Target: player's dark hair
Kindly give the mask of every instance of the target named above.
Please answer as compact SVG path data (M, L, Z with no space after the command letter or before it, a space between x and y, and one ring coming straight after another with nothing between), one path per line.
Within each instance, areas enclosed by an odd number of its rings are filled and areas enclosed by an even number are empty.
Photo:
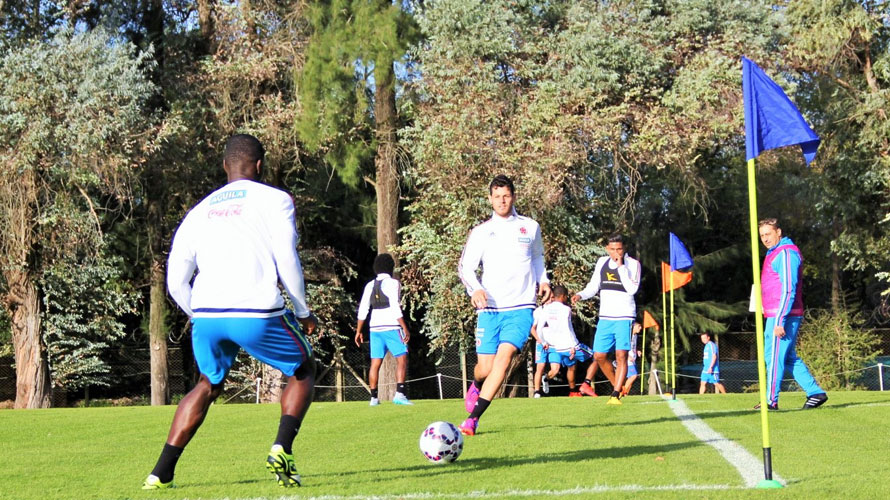
M555 285L551 287L551 292L554 298L557 297L568 297L568 291L566 287L561 285Z
M501 187L507 187L509 190L511 195L515 194L515 190L514 185L512 180L505 175L501 174L494 177L490 183L489 188L490 195L492 193L494 188Z
M373 265L373 269L375 274L379 274L384 273L392 275L394 271L395 263L393 258L391 254L387 253L383 253L376 256Z
M713 337L711 333L706 331L705 332L701 332L700 335L705 335L709 338L707 339L713 339Z
M625 239L623 235L619 233L616 233L611 235L608 239L608 243L620 243L625 246Z
M251 165L264 158L265 150L261 142L254 136L247 134L238 134L229 138L226 144L224 155L224 159L227 164L232 166L244 164Z
M758 228L768 225L772 227L776 230L781 230L781 228L777 218L767 218L760 220L758 224Z

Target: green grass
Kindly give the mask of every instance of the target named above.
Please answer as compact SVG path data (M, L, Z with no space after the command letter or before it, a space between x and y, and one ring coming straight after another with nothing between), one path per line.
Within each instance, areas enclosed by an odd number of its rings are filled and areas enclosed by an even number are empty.
M774 469L790 483L781 491L745 489L737 471L709 446L695 439L672 413L669 404L656 397L629 397L621 407L606 407L604 398L561 398L496 400L481 422L479 435L466 439L463 455L452 465L427 464L416 444L425 425L438 419L459 423L464 417L462 400L418 401L412 408L385 404L372 409L365 403L316 403L311 408L295 445L296 463L305 483L302 489L279 489L262 464L277 429L278 405L216 405L179 462L175 490L147 493L138 489L161 451L174 407L136 407L0 411L0 499L235 499L386 496L470 498L471 493L485 492L488 497L542 498L549 489L571 498L763 498L886 498L890 490L890 450L886 425L890 410L890 392L838 392L818 411L797 411L804 398L800 393L783 394L782 405L793 409L770 414ZM705 423L761 458L760 414L750 410L756 395L732 394L680 397ZM679 485L699 485L705 490L674 489ZM649 491L620 490L639 486ZM593 491L597 485L609 491Z

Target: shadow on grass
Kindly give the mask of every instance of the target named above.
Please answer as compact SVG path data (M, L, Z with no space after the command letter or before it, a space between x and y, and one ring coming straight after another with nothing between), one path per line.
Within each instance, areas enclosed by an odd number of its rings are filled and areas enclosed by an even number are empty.
M620 447L569 451L560 453L546 453L531 455L502 457L504 456L479 457L460 459L452 464L438 465L430 464L361 470L319 474L313 477L322 477L329 476L343 478L352 476L349 481L356 483L375 483L417 473L426 478L437 476L448 476L483 470L494 470L532 464L550 464L556 467L571 466L578 462L591 461L601 459L634 457L640 455L663 454L687 448L706 446L699 441L687 441L687 442L656 446L642 446ZM366 480L359 476L369 476Z

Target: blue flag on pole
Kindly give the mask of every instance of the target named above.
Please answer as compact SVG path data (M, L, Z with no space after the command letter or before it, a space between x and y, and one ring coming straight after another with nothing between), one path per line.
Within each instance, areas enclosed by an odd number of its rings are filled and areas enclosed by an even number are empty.
M743 56L743 91L747 161L756 158L762 151L796 144L800 145L807 164L814 160L820 141L819 136L811 129L798 110L781 88L752 61Z
M670 250L670 265L671 271L686 269L693 266L693 260L691 256L683 243L675 234L671 232L669 244Z

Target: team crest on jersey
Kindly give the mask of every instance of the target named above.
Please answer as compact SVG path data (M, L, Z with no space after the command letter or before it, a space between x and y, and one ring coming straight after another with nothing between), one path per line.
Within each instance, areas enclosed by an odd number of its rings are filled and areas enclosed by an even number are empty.
M524 226L520 226L519 230L520 234L525 235L527 234L527 230Z

